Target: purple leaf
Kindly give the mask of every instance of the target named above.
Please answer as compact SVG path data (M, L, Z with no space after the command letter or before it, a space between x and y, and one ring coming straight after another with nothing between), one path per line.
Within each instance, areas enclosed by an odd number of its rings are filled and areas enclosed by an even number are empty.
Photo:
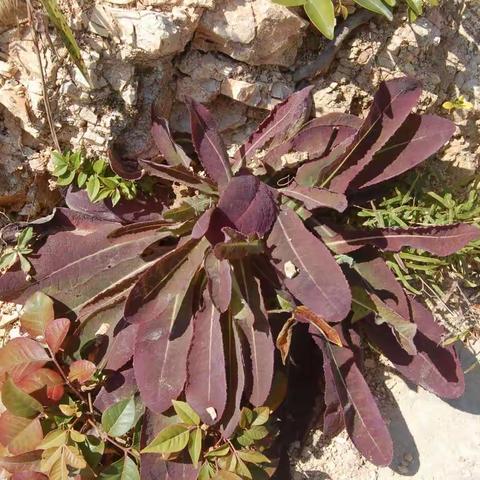
M158 149L166 161L171 166L183 165L187 168L190 164L191 160L179 145L175 143L172 137L167 120L160 118L154 118L152 125L151 131L153 139Z
M234 313L234 319L245 336L248 343L250 354L249 361L251 368L247 368L252 372L252 390L249 400L254 406L262 406L269 395L273 377L274 353L275 349L265 308L261 294L259 282L254 276L247 261L242 260L235 263L234 269L236 276L236 285L235 294L237 298L236 309Z
M397 252L406 246L429 252L437 256L445 257L458 251L472 241L480 238L480 229L472 225L464 224L453 224L451 225L402 228L382 228L363 231L346 232L325 241L326 245L339 253L349 253L357 250L367 245L373 245L385 251L392 251Z
M206 235L209 230L212 217L215 211L215 206L208 209L199 217L192 230L191 237L195 239L200 239Z
M176 269L164 287L160 286L161 280L155 283L153 272L149 271L138 282L127 301L125 315L127 321L139 324L133 364L136 378L142 399L146 406L159 414L171 407L171 402L179 396L183 389L187 375L187 356L192 337L193 297L197 286L194 280L195 274L200 267L207 247L207 242L199 242L189 253L184 262ZM165 267L161 265L160 272Z
M330 184L330 189L343 194L347 191L353 179L371 162L373 157L388 141L404 122L419 99L421 92L420 84L414 79L407 77L403 77L382 83L374 98L372 106L368 115L355 137L353 142L343 157L340 165L343 171L334 177Z
M443 347L440 344L446 332L434 319L430 312L414 299L410 300L413 319L417 326L417 333L414 339L418 354L414 356L407 354L396 342L391 331L384 325L376 325L372 318L366 322L365 333L371 342L391 361L399 372L412 382L443 398L452 399L459 398L464 392L465 384L463 370L453 346Z
M278 216L277 220L267 241L267 246L272 249L271 254L276 267L281 273L285 274L286 267L292 264L296 271L286 277L284 281L287 288L293 296L317 314L332 322L338 322L342 320L348 315L351 305L351 293L347 282L339 266L321 240L307 230L297 215L290 209L284 209Z
M113 144L109 146L108 152L109 162L112 169L116 174L125 179L132 180L138 180L143 177L143 172L139 166L138 161L124 157L121 152L121 148Z
M275 107L268 117L262 122L258 128L247 140L235 155L235 159L240 159L249 160L255 153L269 142L271 147L278 145L286 140L299 130L309 115L311 106L310 93L313 87L309 86L293 94L283 102Z
M161 197L156 195L150 197L146 197L140 194L134 200L127 200L123 199L115 206L112 205L110 200L92 203L89 199L86 191L77 189L70 187L67 191L65 198L66 203L69 209L81 213L89 215L96 219L100 220L130 224L128 223L151 221L162 220L162 210L164 206Z
M138 331L138 325L134 324L129 325L128 325L115 335L112 339L112 343L109 349L106 360L106 369L115 371L119 370L127 364L133 357L135 344Z
M393 458L393 443L387 428L372 394L357 364L355 356L351 348L345 347L339 347L325 341L319 336L312 334L313 339L323 354L326 379L329 383L329 395L336 395L338 400L329 402L331 416L327 416L327 421L339 422L336 410L342 408L344 421L348 434L359 451L371 462L380 466L386 466L390 464ZM353 348L358 348L359 338L355 332L351 332L351 342L353 342ZM328 428L333 430L339 426L334 423L327 423Z
M332 438L342 431L346 426L341 402L336 390L335 377L333 373L331 364L328 360L323 362L325 388L324 386L324 396L325 408L323 416L323 434L324 434ZM315 341L319 344L321 341L319 336Z
M185 462L177 461L167 461L166 465L168 476L168 480L197 480L198 476L198 469L186 460Z
M253 236L249 237L229 227L224 227L222 230L226 238L224 242L220 242L215 245L213 250L216 257L221 260L238 260L253 255L257 255L264 252L264 242L261 240Z
M304 204L307 209L312 210L318 208L332 208L342 213L347 207L347 200L344 195L324 189L313 187L308 187L296 184L294 181L289 186L278 190L282 193L282 194L300 201Z
M187 372L187 380L185 391L187 402L200 416L204 423L211 425L221 418L225 409L227 397L227 390L224 349L220 319L220 314L210 298L209 294L205 290L203 310L197 313L193 322L194 328L192 344L188 355ZM215 408L216 417L212 417L208 410L210 408Z
M269 231L273 224L277 215L276 196L276 192L256 177L252 175L241 175L235 177L231 180L221 196L218 205L218 210L224 215L225 219L223 226L231 227L246 235L252 235L256 234L260 236L264 235Z
M215 193L215 189L211 184L183 166L181 165L173 167L149 160L143 159L139 161L146 174L174 183L176 182L193 189L209 194Z
M222 139L218 132L217 126L209 111L201 104L193 100L189 100L187 104L190 111L192 136L193 142L200 161L208 176L222 189L226 186L232 177L231 167L226 149Z
M224 340L226 356L226 369L229 373L227 381L227 402L225 411L221 421L222 429L222 437L229 439L237 427L241 416L241 401L245 386L245 368L243 356L242 345L238 328L231 315L227 315L222 320L227 330L224 334Z
M268 151L266 155L263 157L262 162L275 170L281 170L284 166L281 156L291 152L304 152L308 154L308 160L313 160L325 155L347 139L352 137L357 131L361 124L361 119L352 115L337 113L330 113L318 118L313 119L311 122L307 123L306 127L291 139L284 143Z
M0 278L0 290L3 300L14 300L19 303L37 290L41 290L77 314L87 308L91 314L107 306L113 298L115 302L122 301L135 281L149 266L151 261L142 256L143 250L168 235L164 232L147 231L136 235L124 235L113 238L108 237L119 228L120 224L99 221L87 216L65 209L57 209L53 218L48 222L35 227L36 233L48 236L30 259L34 268L34 282L26 282L24 272L13 270Z
M136 383L133 368L122 371L117 371L112 374L109 374L107 379L95 398L94 405L97 408L102 412L114 404L133 396L138 390Z
M356 259L354 266L355 271L373 288L375 292L388 307L395 311L405 319L409 320L411 319L409 303L406 295L400 283L396 280L395 276L386 263L384 259L375 256L376 252L370 251L363 257Z
M209 252L205 257L204 268L207 279L208 290L211 298L216 308L223 314L228 308L230 304L232 289L232 283L230 263L226 260L221 260L216 257L213 252Z
M314 186L319 185L321 180L325 178L331 172L337 168L341 162L344 155L354 138L354 134L335 145L332 149L326 156L319 159L308 162L300 166L298 170L295 178L298 184L306 186Z
M393 178L415 167L435 153L446 143L450 140L455 130L455 124L448 120L434 115L423 115L411 114L393 136L381 150L377 152L368 167L357 176L351 184L351 188L357 188L362 189Z
M196 240L189 240L160 258L141 276L129 294L125 307L125 317L128 322L134 324L139 324L145 322L154 318L156 314L160 313L167 307L171 300L172 295L169 296L160 294L164 285L170 274L185 263L187 257L196 244Z

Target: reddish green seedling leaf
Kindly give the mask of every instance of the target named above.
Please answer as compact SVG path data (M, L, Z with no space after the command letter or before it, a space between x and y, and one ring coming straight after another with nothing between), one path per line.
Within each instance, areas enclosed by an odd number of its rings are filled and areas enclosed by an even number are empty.
M71 364L69 373L68 378L71 382L76 381L81 384L85 383L92 378L96 371L96 366L92 362L85 360L77 360Z
M14 415L27 418L31 418L43 411L42 405L35 399L16 386L12 379L9 376L2 387L2 402L8 411Z
M135 423L136 412L134 396L123 400L121 400L105 410L102 415L102 426L106 433L114 437L122 436L132 429Z
M60 318L52 321L47 327L45 331L45 335L46 341L51 351L55 354L58 352L66 337L70 328L71 322L66 318Z
M15 338L7 343L0 351L0 375L7 373L16 381L35 371L42 367L50 359L42 346L37 342L31 339L25 338Z
M182 451L187 446L189 438L189 432L188 427L178 424L168 426L160 432L149 445L142 450L142 453L176 453Z
M35 293L27 299L22 313L20 317L20 323L22 328L33 337L41 336L45 336L45 330L48 325L54 318L53 302L50 297L39 291Z
M40 470L41 451L29 451L26 453L8 457L0 457L0 467L11 473L27 472L31 473Z
M14 455L20 455L29 452L34 451L43 440L43 433L39 418L29 419L16 416L7 411L0 416L0 443L8 448L9 452ZM0 468L2 460L0 457Z
M51 400L58 402L62 397L64 393L64 380L60 374L55 371L48 368L41 368L26 376L17 382L16 385L28 394L41 390L42 388L46 388L47 397Z

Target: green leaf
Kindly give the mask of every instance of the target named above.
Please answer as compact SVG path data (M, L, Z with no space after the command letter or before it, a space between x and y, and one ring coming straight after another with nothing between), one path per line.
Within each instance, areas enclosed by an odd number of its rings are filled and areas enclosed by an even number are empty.
M334 30L336 23L334 8L332 0L307 0L304 5L305 11L311 21L326 38L332 40L334 36Z
M149 445L142 450L142 453L176 453L182 451L187 445L189 438L189 432L188 427L178 424L168 426L161 431Z
M220 471L212 478L215 480L242 480L242 478L236 474L232 472L224 471Z
M103 173L106 166L106 164L104 160L103 159L99 159L94 162L92 167L94 172L98 174L99 175Z
M37 448L42 450L46 450L52 448L59 447L66 444L68 439L67 431L65 430L58 429L49 432L44 438L43 440Z
M267 463L271 463L269 459L264 455L259 452L253 451L244 450L240 450L236 452L238 453L237 454L240 458L246 462L256 464Z
M26 418L31 418L43 411L43 407L37 400L26 393L16 386L12 379L9 376L2 387L2 402L8 411L14 415Z
M182 421L188 425L200 425L200 418L196 412L185 402L181 401L173 400L172 403L176 413Z
M202 430L199 428L197 428L191 432L189 437L188 446L188 450L193 464L196 468L201 454L202 444Z
M89 197L90 201L94 202L100 190L101 186L99 179L95 176L90 176L87 182L87 193Z
M64 175L58 177L56 181L57 185L61 186L65 186L70 185L73 181L75 177L75 171L71 171Z
M225 444L208 451L205 455L205 457L208 458L221 457L227 455L230 451L230 446L229 444Z
M237 455L237 460L235 468L235 472L241 476L241 478L252 479L252 476L250 471L246 464L241 460L240 456Z
M121 199L121 194L119 190L117 189L116 189L112 196L111 200L113 206L117 205L118 203Z
M20 326L33 337L44 336L47 325L54 320L54 315L53 302L50 297L39 291L30 296L26 301L21 315L20 316Z
M119 460L108 467L100 476L100 480L140 480L140 476L138 468L135 462L134 462L130 457L126 456Z
M239 424L240 427L245 429L251 425L254 419L254 414L252 410L247 407L243 407L241 413Z
M198 480L209 480L215 473L215 469L208 461L204 463L200 469L198 476Z
M258 425L264 425L268 420L270 416L270 409L267 407L258 407L253 410L256 415L255 419L254 419L252 424L253 426Z
M356 3L366 9L384 16L391 21L393 20L393 16L391 10L384 4L382 0L354 0Z
M79 172L77 178L77 186L80 188L82 188L85 184L88 178L88 175L84 172Z
M122 436L132 429L135 423L135 405L134 396L120 401L106 409L103 413L101 421L102 426L106 433L114 437Z
M11 250L3 253L0 257L0 271L5 271L9 269L16 264L17 261L19 257L18 258L18 253L15 251Z
M33 237L33 228L31 227L26 227L20 234L17 240L17 244L20 248L24 248L27 247Z
M249 446L253 444L256 440L260 440L264 438L268 435L268 431L265 426L253 426L249 429L243 432L236 440L243 446Z
M285 6L290 7L298 6L302 6L305 4L306 0L272 0L273 2L274 3Z
M412 9L414 13L418 16L422 15L423 11L423 0L406 0L407 3L410 9Z
M85 64L81 56L80 50L73 33L66 20L65 17L59 7L56 0L41 0L50 20L58 31L70 56L72 60L81 72L86 80L90 83Z

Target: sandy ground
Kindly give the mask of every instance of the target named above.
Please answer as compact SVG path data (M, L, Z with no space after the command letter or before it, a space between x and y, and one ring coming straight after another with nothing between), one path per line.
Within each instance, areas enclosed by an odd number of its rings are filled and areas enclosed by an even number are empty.
M480 478L480 388L480 366L466 374L466 391L463 397L454 401L444 401L424 390L408 384L401 378L387 369L383 372L385 392L380 393L382 413L388 421L395 447L394 461L389 468L377 468L362 459L344 433L325 444L319 433L314 434L312 445L305 448L301 455L302 460L294 468L293 479L298 480L396 480L408 477L417 480L475 480ZM470 351L460 346L460 355L465 370L475 362ZM480 342L476 343L475 351L480 350Z

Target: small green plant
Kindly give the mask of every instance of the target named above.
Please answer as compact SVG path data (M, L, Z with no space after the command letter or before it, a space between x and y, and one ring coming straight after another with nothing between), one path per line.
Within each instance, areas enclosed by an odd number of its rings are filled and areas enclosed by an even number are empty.
M3 448L0 458L0 466L13 474L13 478L27 478L31 480L65 480L77 478L86 479L117 479L140 480L137 464L139 457L139 436L136 427L145 410L138 397L133 395L111 398L103 386L108 379L93 362L82 358L73 359L68 346L68 334L72 326L71 320L55 317L53 300L41 292L36 292L27 299L20 317L20 327L23 335L8 341L0 351L0 376L1 400L6 410L0 416L0 442Z
M420 174L410 174L404 181L397 183L393 190L378 203L371 202L371 208L363 207L357 212L364 226L381 228L398 227L403 228L409 225L438 226L461 222L480 225L480 195L479 191L480 181L477 179L469 183L463 190L463 194L454 193L452 187L440 193L435 192L432 184L436 181L429 172ZM424 251L410 248L390 256L387 262L398 278L409 291L419 294L423 279L439 294L443 296L442 285L447 274L452 274L459 278L468 286L473 288L480 286L480 241L476 240L446 258L438 258Z
M336 16L347 17L351 10L340 0L271 0L275 3L288 7L303 6L307 15L311 21L324 36L331 40L334 35L334 29L336 25ZM397 0L353 0L354 4L378 14L382 15L391 21L393 19L392 8L397 5ZM418 16L422 15L425 4L432 6L438 5L439 0L405 0L408 8L408 16L410 21L415 21Z
M265 472L271 462L261 451L265 449L265 439L271 435L271 431L267 425L270 415L270 409L266 407L258 407L254 409L243 408L238 426L230 439L224 439L217 427L212 427L202 422L200 417L187 402L180 401L172 401L176 416L168 418L168 425L160 431L152 441L140 453L153 453L162 454L164 458L171 462L175 462L188 452L188 456L194 468L198 470L198 480L206 480L212 478L256 478L259 472ZM227 472L236 476L223 476Z
M451 101L447 101L442 104L442 107L449 112L453 110L465 110L467 111L472 109L473 108L473 104L471 102L467 101L463 95L462 95Z
M27 227L19 234L16 245L5 247L0 253L0 274L4 273L14 266L19 262L23 272L28 276L31 269L31 265L27 257L33 251L30 247L30 243L33 237L33 227Z
M123 179L114 173L111 169L107 161L103 159L91 160L86 159L79 151L75 152L66 152L62 154L58 152L53 152L54 166L53 174L57 177L56 183L61 186L73 185L81 189L85 189L91 202L99 202L106 199L110 199L114 207L122 198L129 200L134 199L137 195L137 185L135 182Z

